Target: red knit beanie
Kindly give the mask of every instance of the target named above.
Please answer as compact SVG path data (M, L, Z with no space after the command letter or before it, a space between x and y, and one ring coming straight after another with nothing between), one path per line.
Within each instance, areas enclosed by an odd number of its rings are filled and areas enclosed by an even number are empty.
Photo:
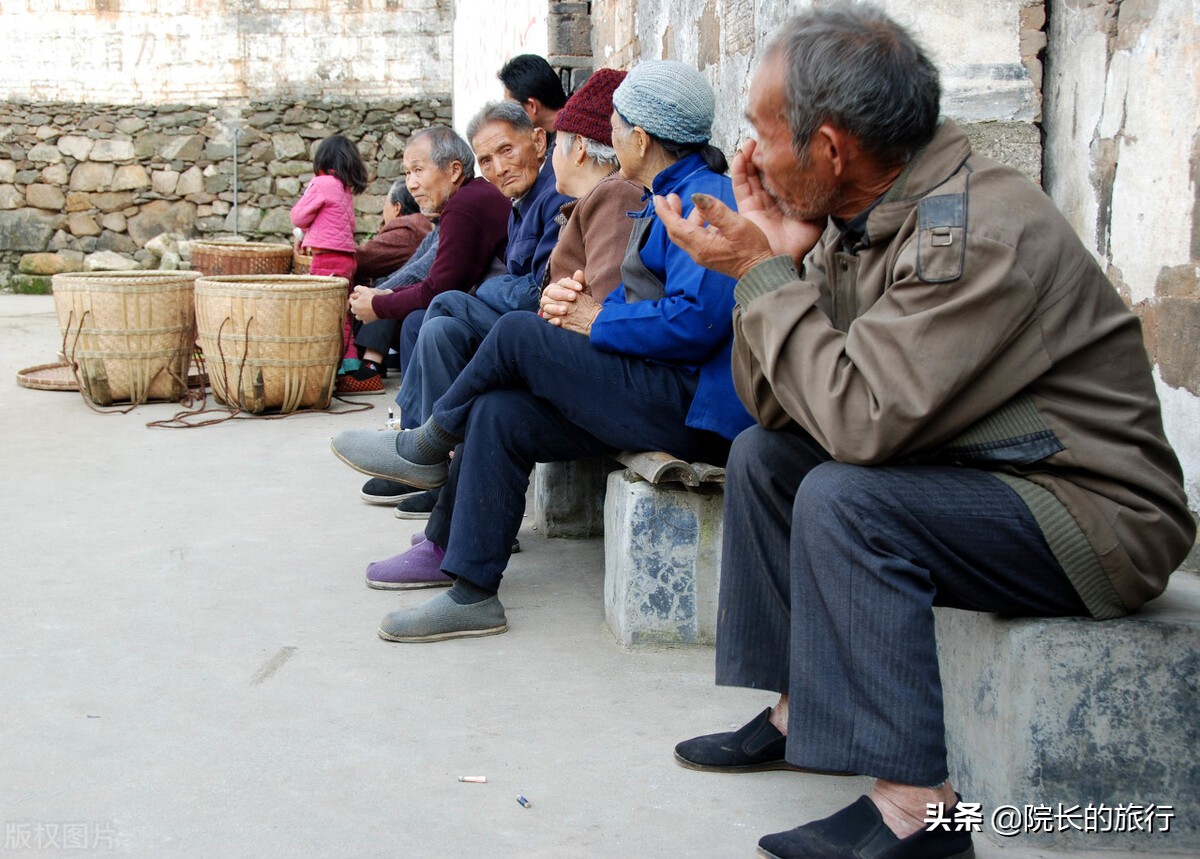
M612 94L626 76L628 72L605 68L594 72L569 99L557 115L554 126L556 130L581 135L611 147L611 117L613 110Z

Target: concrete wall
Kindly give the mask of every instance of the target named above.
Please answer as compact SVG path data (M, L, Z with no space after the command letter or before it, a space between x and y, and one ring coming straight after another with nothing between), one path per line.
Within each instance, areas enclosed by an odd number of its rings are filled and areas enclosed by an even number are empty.
M0 5L0 30L5 34L5 49L0 54L0 98L128 104L162 101L210 101L234 98L324 97L389 98L450 90L450 0L5 0Z
M1167 432L1182 460L1192 509L1200 510L1200 131L1200 24L1196 4L1187 0L1058 0L1050 22L1044 117L1046 133L1045 187L1107 269L1111 280L1143 320L1148 348L1155 363Z

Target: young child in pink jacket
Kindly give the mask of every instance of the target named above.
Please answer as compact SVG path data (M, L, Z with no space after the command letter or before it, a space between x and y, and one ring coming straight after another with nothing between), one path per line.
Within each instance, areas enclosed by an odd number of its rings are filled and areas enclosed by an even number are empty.
M368 184L367 169L356 146L343 135L334 135L323 140L318 147L313 162L314 176L300 199L291 210L291 221L305 232L300 246L312 253L311 274L342 277L347 279L349 291L354 284L356 243L354 236L355 220L353 196L365 190ZM341 368L342 373L358 370L357 352L350 334L348 317L343 337L347 345Z

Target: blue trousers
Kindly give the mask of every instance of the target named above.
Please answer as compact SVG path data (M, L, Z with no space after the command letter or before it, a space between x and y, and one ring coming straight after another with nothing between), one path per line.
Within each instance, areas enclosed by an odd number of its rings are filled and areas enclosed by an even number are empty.
M436 296L425 313L408 360L403 366L403 377L396 399L401 411L402 428L417 427L430 417L434 403L445 393L470 360L486 335L501 315L479 299L464 292L450 291Z
M433 408L432 417L441 427L464 438L451 463L449 480L440 495L425 532L428 538L447 550L442 569L488 590L497 590L510 554L511 544L520 527L531 472L536 462L562 461L611 454L623 449L666 450L685 459L723 462L729 443L716 434L686 427L685 420L695 392L697 376L683 370L595 349L587 337L557 328L531 312L504 313L484 339L474 357Z
M789 694L787 760L810 769L862 774L910 785L935 786L947 779L942 697L932 607L937 605L1026 617L1088 614L1023 502L1007 485L983 470L957 467L911 466L860 467L835 462L809 435L750 427L736 438L729 457L718 621L716 683L766 689Z

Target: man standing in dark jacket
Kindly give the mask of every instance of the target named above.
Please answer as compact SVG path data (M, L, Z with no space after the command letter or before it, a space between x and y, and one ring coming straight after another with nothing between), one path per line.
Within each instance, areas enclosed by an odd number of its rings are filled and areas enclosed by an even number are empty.
M656 201L672 238L701 264L737 278L732 369L739 396L758 423L738 436L729 459L717 641L717 683L780 692L780 701L738 731L697 737L676 746L676 761L688 768L725 772L797 768L873 775L872 793L830 817L760 839L760 854L772 857L964 857L972 855L970 828L959 819L948 773L933 605L1018 616L1119 616L1160 593L1196 536L1177 459L1166 439L1140 326L1069 225L1041 190L1015 171L974 154L961 128L939 117L938 71L908 33L870 6L836 6L807 13L785 25L765 56L751 87L747 115L757 133L733 162L738 213L707 197L685 221L676 198Z

